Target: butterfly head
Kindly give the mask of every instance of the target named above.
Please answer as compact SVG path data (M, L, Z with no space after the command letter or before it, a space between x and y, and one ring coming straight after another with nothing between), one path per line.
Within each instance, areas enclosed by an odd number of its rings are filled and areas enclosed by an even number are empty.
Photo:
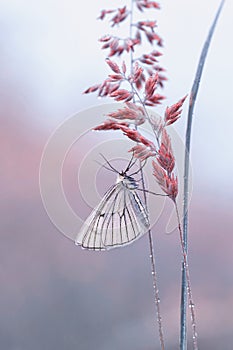
M134 190L132 189L136 189L138 188L138 184L136 180L131 176L128 176L126 172L124 171L120 172L122 173L118 173L117 182L117 183L122 182L122 184L128 188L129 189Z

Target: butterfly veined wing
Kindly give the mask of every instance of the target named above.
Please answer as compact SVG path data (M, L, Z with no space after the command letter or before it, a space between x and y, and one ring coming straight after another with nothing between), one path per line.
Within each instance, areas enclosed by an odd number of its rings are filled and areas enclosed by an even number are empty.
M125 186L122 181L110 188L99 204L93 211L84 223L74 242L84 248L92 250L103 250L125 245L130 243L141 236L148 231L149 225L149 221L147 213L144 206L135 190L131 190Z
M113 198L118 195L121 189L120 184L116 184L110 188L104 196L97 207L93 210L82 226L80 231L77 235L75 242L75 244L80 245L84 248L88 249L97 250L101 250L106 249L104 245L103 238L103 229L102 227L105 222L105 216L111 209Z

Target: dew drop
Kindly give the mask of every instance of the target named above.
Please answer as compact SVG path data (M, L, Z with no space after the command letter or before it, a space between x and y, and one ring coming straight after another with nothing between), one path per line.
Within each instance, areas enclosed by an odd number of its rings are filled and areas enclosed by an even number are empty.
M197 332L195 332L192 337L194 341L195 340L197 339Z
M188 307L193 309L194 307L194 303L190 303L189 305L190 306Z

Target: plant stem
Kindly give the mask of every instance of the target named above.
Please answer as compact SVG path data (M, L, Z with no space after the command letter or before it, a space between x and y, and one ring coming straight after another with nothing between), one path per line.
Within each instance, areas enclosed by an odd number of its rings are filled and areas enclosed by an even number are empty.
M153 289L155 306L156 306L157 321L159 330L159 334L160 344L162 350L165 350L164 336L163 335L162 320L160 308L160 301L158 283L158 279L156 270L155 259L152 234L151 230L150 229L148 230L149 246L150 253L149 258L150 256L151 271L153 283ZM144 198L145 206L147 209L147 201L145 185L143 171L141 168L141 172L142 186Z
M186 279L187 287L187 291L189 303L191 314L192 329L193 345L194 350L198 350L197 340L196 321L195 313L194 308L194 304L191 287L191 282L188 264L188 260L184 242L183 239L183 235L181 227L181 222L180 218L176 201L174 201L176 212L178 224L179 235L182 252L183 258L183 262Z
M190 151L191 133L193 114L194 108L204 65L212 37L221 11L224 4L224 0L221 2L207 37L202 50L197 69L190 96L189 105L187 125L186 134L186 150L184 164L184 186L183 209L183 240L184 248L187 255L188 237L188 199L189 185L188 187L189 179L189 157ZM182 268L181 298L180 340L180 350L186 350L187 348L187 285L187 278L185 270L185 265L183 261Z
M130 18L130 23L129 34L129 38L132 38L133 32L133 17L134 1L132 0L131 1ZM134 62L133 55L133 50L130 50L130 65L131 75L133 71L133 60Z
M164 336L163 335L162 320L160 306L160 301L158 285L157 280L158 280L156 271L154 253L153 242L151 230L149 230L148 233L149 240L150 258L151 266L151 270L153 281L154 301L156 306L157 320L159 330L159 334L160 344L162 350L165 350Z
M161 350L165 350L164 338L163 333L162 324L162 320L160 308L160 301L158 284L157 279L158 281L155 260L155 255L154 251L152 234L150 228L148 231L149 243L150 259L152 279L153 281L153 287L154 299L156 310L156 321L158 325L159 335ZM147 211L147 200L145 184L144 175L143 170L141 166L141 162L140 161L140 166L141 170L140 171L142 182L142 187L144 199L145 206ZM132 38L133 34L133 18L134 0L131 0L130 21L130 38ZM130 84L131 88L136 94L138 96L139 100L143 107L147 116L150 122L150 118L143 102L141 99L140 95L138 93L135 89L132 83ZM133 51L131 50L130 60L131 70L131 75L133 71L133 61L134 63L133 55ZM157 139L158 141L157 135L155 135Z

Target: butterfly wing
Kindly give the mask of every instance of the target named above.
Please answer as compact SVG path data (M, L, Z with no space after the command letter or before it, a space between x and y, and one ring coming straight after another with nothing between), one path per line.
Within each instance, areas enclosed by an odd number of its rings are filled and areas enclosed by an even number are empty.
M148 231L149 225L148 215L147 214L145 208L136 192L125 187L121 181L109 189L99 204L92 212L83 225L74 242L84 248L92 250L103 250L125 245L130 243L141 236Z

